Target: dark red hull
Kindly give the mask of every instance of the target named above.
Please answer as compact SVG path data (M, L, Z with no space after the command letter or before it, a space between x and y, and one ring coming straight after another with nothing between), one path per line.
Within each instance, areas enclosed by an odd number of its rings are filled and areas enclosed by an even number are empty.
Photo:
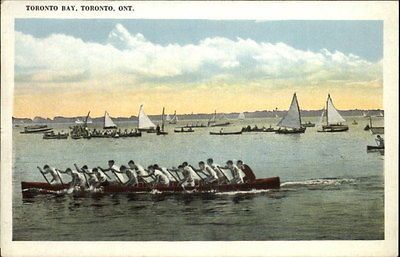
M271 178L257 179L252 182L241 184L217 185L201 185L194 187L186 187L185 189L189 191L195 189L199 193L222 192L249 191L253 190L272 189L280 189L280 177L273 177ZM50 185L45 182L21 182L22 193L23 197L32 197L39 194L60 194L60 191L69 188L68 184L62 185ZM94 193L95 194L129 193L146 192L152 191L153 187L145 184L140 184L134 187L130 186L122 186L118 184L111 184L104 187L102 191ZM175 193L186 192L183 188L176 184L168 186L158 186L154 188L155 189L161 192ZM89 192L81 192L83 193L92 194Z

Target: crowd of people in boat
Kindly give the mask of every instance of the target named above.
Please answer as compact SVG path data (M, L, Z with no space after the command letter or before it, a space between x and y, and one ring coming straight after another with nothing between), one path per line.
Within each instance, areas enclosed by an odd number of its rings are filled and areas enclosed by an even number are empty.
M142 134L136 129L131 129L130 131L127 129L122 130L120 129L105 129L101 130L94 128L95 129L90 129L87 127L76 125L71 128L71 136L74 137L84 137L82 138L101 137L114 138L123 137L132 137L139 136Z
M141 183L152 187L177 185L183 187L195 187L201 185L213 185L236 184L246 183L254 181L256 177L249 167L240 160L235 163L231 160L227 161L225 167L214 163L213 159L209 158L206 162L200 161L197 169L185 162L176 167L169 169L156 164L150 165L146 169L141 165L131 160L125 165L117 165L114 160L109 160L107 168L96 167L90 168L86 165L79 167L74 163L75 169L69 168L62 170L57 168L51 167L47 164L43 166L43 171L39 166L38 168L44 176L49 184L64 184L61 174L66 174L72 179L68 184L71 189L80 190L95 190L101 187L107 186L113 183L128 187L133 186L137 186ZM51 175L51 181L47 179L46 174ZM108 173L114 173L114 180Z

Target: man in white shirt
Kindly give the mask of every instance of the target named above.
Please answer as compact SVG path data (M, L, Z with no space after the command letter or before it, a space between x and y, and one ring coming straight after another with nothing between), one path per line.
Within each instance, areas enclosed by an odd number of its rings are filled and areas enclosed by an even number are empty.
M164 173L157 169L155 169L151 164L148 168L148 169L150 172L149 176L154 176L155 178L155 182L154 180L155 185L158 185L169 186L169 182L170 182L167 176L163 174Z
M207 164L206 164L202 161L199 162L199 166L200 170L208 177L205 179L205 183L207 184L211 184L218 181L218 177L217 174L214 169L213 169Z
M50 167L51 166L47 165L48 164L44 165L43 169L42 171L39 166L38 169L44 174L50 174L52 178L50 182L48 183L53 184L61 184L60 174L58 172L56 168Z
M201 178L199 176L194 170L187 162L183 162L182 165L184 170L190 173L191 176L195 183L196 184L198 184L199 183Z
M208 158L210 159L207 159L207 163L216 173L218 177L218 184L224 184L228 183L228 180L225 174L221 171L220 166L220 165L214 163L212 158Z
M136 163L132 160L131 159L128 163L129 168L136 171L138 179L138 181L146 183L148 183L149 182L144 179L145 177L149 177L149 173L144 169L144 167L137 163Z
M179 171L182 172L184 178L183 179L180 183L180 184L184 190L186 186L194 187L195 185L195 183L191 173L189 170L186 169L185 170L183 165L179 165L178 168Z
M176 180L171 174L166 167L161 167L157 165L159 164L155 164L153 165L154 169L159 170L166 176L167 176L167 177L170 182L172 181L176 181Z
M116 165L114 160L109 160L108 162L108 166L110 166L106 169L102 169L101 167L97 167L100 169L104 172L108 171L112 171L117 179L116 181L122 184L123 182L124 184L124 177L121 175L119 175L120 171L120 168Z
M228 160L226 164L227 164L227 168L232 171L233 179L229 182L232 184L239 184L244 183L243 178L243 172L236 166L238 165L233 164L233 161L229 160Z
M138 180L137 175L135 170L125 167L127 166L121 165L119 173L127 174L125 175L128 177L128 181L123 185L127 186L136 186L138 184ZM118 172L117 170L116 172Z

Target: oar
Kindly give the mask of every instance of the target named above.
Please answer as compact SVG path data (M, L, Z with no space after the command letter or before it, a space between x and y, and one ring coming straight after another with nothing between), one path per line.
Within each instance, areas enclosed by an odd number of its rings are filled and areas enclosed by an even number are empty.
M57 169L56 168L57 175L59 178L62 185L64 185L63 181L62 180L61 176Z
M167 169L166 169L169 174L175 179L175 181L179 182L179 181L172 173L172 172Z
M82 172L85 179L86 184L89 189L90 186L87 179L85 172L84 171ZM78 164L74 164L74 165L77 170L77 172L83 171L76 165Z
M37 166L37 167L42 175L43 175L44 178L48 184L51 184L48 180L46 176L45 176L43 172L39 166Z
M103 173L104 174L111 180L113 179L100 167L97 168L100 169Z
M217 168L224 176L229 183L230 180L229 179L225 174L220 167L217 167Z

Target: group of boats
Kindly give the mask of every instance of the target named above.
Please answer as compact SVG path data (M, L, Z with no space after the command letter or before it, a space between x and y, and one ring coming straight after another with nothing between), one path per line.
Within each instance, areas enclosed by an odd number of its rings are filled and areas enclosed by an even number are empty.
M271 126L267 128L263 127L259 128L255 125L252 129L250 126L244 127L239 131L224 131L223 127L229 126L231 123L224 114L218 116L216 110L209 119L206 124L201 123L187 124L185 126L177 127L172 131L175 133L193 133L195 128L203 128L222 127L219 131L210 131L209 135L238 135L243 133L256 132L274 132L278 134L297 134L304 133L308 127L317 127L317 132L343 132L349 130L349 126L345 124L346 120L341 115L334 105L331 97L329 93L318 124L310 122L302 122L302 117L296 93L294 93L288 110L284 117L281 118L275 128ZM140 137L142 132L151 133L158 135L167 135L168 133L165 129L165 124L177 124L178 117L175 111L172 117L165 115L165 108L162 109L161 123L156 125L144 111L143 105L140 105L139 110L137 127L129 132L120 130L107 111L104 112L103 127L103 131L99 130L89 130L86 125L94 122L89 118L90 111L85 119L76 119L75 126L71 127L70 135L72 139L91 138L109 138L132 137ZM45 139L67 139L70 133L55 133L46 125L35 125L25 127L21 133L42 133L46 132L43 137ZM369 118L369 124L363 129L369 131L373 134L384 134L384 127L379 127L373 126L371 116L364 116ZM240 113L236 119L244 121L246 118L244 113ZM352 124L357 125L355 119Z

